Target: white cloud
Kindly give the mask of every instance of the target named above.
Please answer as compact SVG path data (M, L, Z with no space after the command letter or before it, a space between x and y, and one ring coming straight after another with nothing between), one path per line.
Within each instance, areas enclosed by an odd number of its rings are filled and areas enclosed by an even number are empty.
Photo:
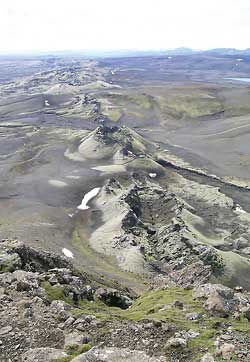
M146 49L169 48L183 46L187 46L195 48L230 47L244 48L249 46L248 37L250 30L250 4L249 0L163 0L73 0L69 1L61 0L44 0L39 2L32 0L1 0L0 7L0 19L1 51L46 50L85 49L126 49L130 48Z

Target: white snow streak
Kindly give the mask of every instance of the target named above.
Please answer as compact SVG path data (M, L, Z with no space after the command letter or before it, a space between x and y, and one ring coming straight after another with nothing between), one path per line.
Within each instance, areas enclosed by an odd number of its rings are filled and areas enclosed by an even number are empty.
M62 251L66 257L73 258L74 258L73 253L69 250L65 248L63 248Z
M98 186L97 188L95 188L90 191L86 194L84 196L84 198L83 198L81 203L77 208L81 210L85 210L89 209L89 206L86 204L99 193L100 189Z

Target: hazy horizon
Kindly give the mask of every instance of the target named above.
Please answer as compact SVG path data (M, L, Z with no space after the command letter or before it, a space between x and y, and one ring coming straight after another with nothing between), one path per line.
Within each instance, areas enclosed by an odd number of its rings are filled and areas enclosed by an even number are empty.
M101 57L102 55L115 54L119 55L120 54L125 54L130 55L128 54L143 53L166 53L183 49L186 49L197 53L202 52L213 51L211 50L228 49L226 50L232 49L239 52L248 51L250 48L230 48L224 47L216 48L198 49L194 49L187 46L187 47L159 49L117 49L72 49L50 50L38 50L8 51L4 52L0 51L0 56L33 56L31 55L37 56L63 54L75 54L90 56L92 55L97 57Z
M3 0L0 5L0 28L3 35L1 40L1 53L53 52L58 51L90 51L163 50L181 47L189 47L193 49L230 48L244 49L249 47L247 36L250 31L250 4L248 0L230 1L226 0L201 2L197 0L184 1L156 0L141 1L129 0L123 3L112 0L93 0L91 3L83 0L72 0L71 2L59 0L50 1L46 0L40 3L29 0Z

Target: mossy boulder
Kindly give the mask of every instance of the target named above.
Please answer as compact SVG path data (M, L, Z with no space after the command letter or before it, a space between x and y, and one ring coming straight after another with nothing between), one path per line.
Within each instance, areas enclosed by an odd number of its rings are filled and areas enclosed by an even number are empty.
M11 272L15 271L16 270L21 267L22 263L20 258L18 254L16 253L8 253L4 251L0 250L0 273Z

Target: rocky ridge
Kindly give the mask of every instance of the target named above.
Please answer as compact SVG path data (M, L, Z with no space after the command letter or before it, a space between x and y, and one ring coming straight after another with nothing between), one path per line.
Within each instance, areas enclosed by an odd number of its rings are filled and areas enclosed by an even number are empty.
M147 286L140 295L118 283L103 276L90 274L84 265L84 271L64 257L39 249L35 249L17 241L5 240L0 241L0 361L47 362L106 362L140 362L209 362L227 360L247 362L250 358L249 341L250 300L248 275L249 262L243 254L240 245L247 249L248 241L247 235L249 214L217 188L190 181L175 173L169 174L158 164L154 154L158 146L147 142L143 138L127 128L100 126L96 130L76 139L64 156L82 162L89 161L94 164L124 165L124 174L113 172L113 177L107 177L104 185L90 205L102 216L94 226L89 239L89 245L99 253L115 259L118 266L135 279L140 274L146 281ZM236 242L244 236L245 243Z
M213 277L218 278L223 275L224 265L223 259L214 247L200 242L197 236L190 228L185 216L190 210L186 204L172 192L143 177L134 173L128 184L116 179L109 180L102 190L96 201L96 206L103 212L103 224L91 236L91 246L100 252L116 256L118 264L123 268L134 272L147 272L157 274L157 279L168 284L185 287L202 283L207 281ZM116 234L107 232L112 228L112 223L116 223ZM103 240L102 234L105 234L105 240Z

